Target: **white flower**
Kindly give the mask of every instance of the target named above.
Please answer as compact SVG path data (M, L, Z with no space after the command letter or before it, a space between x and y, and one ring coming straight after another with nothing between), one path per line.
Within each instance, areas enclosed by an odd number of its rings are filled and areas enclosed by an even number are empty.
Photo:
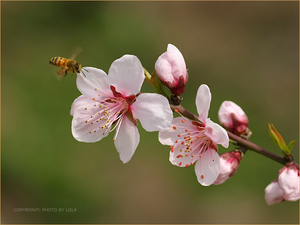
M196 104L199 118L202 123L195 121L191 121L187 118L181 117L174 118L171 124L166 128L159 132L159 140L162 144L171 146L170 157L170 162L174 165L182 167L187 167L194 164L197 160L195 167L195 171L199 183L205 186L211 185L218 177L220 168L219 161L219 156L217 152L218 148L217 144L220 144L227 148L229 145L229 138L226 131L220 126L209 119L208 115L211 99L211 94L207 85L201 85L198 90L196 98Z
M73 117L72 124L72 133L75 139L82 142L96 142L107 136L113 127L116 131L114 138L115 147L120 154L120 159L125 163L131 159L138 145L140 138L136 119L140 120L141 124L146 131L158 131L166 127L172 121L173 115L167 99L159 94L151 93L139 93L144 80L144 69L136 56L130 55L125 55L114 61L109 70L108 75L102 70L90 67L84 68L89 72L84 75L80 73L77 77L77 87L82 94L73 102L70 113Z

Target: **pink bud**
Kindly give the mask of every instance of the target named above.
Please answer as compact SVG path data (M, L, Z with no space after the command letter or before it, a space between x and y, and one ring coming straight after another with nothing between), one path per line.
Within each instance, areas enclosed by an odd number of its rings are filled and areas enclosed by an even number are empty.
M218 185L224 183L225 181L236 173L240 162L242 158L241 152L233 150L233 151L220 154L220 172L218 177L214 183L216 185Z
M288 164L279 171L278 176L278 183L280 187L283 191L283 196L285 200L290 201L297 201L299 198L299 165L297 164L290 164L292 163Z
M286 200L287 201L295 201L299 200L299 165L297 164L290 163L278 171L278 179L275 180L265 188L265 199L268 205L272 205L276 203L279 203Z
M220 107L218 114L220 122L225 129L237 135L239 135L243 134L247 131L248 125L248 119L246 115L242 109L232 101L224 101Z
M155 64L155 69L157 74L164 85L168 87L173 94L178 95L182 94L183 93L188 79L188 75L186 67L185 61L181 53L174 45L168 43L167 52L163 53L157 60Z

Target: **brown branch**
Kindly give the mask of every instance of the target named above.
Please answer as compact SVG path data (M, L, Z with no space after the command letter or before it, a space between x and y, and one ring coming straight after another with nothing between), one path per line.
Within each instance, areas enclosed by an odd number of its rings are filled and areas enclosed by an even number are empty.
M267 157L281 164L285 165L288 161L288 160L277 155L255 144L236 135L228 131L227 132L230 139L235 141L238 145L243 146L249 150L251 150ZM170 104L170 106L173 111L178 110L178 112L189 119L199 121L199 117L190 112L186 110L183 106L179 105L177 106Z

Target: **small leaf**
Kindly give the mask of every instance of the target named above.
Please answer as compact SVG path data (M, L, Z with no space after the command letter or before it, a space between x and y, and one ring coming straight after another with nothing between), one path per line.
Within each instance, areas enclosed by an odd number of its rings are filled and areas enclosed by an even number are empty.
M279 146L281 150L285 151L289 148L286 145L285 141L284 140L280 134L276 129L273 124L268 124L269 128L269 133L271 137L275 144Z
M289 154L291 154L291 150L295 143L295 140L291 141L288 145Z

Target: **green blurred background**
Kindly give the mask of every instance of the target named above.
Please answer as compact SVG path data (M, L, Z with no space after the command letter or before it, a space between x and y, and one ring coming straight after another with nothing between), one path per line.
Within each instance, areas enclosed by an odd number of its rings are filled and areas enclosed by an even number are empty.
M280 151L269 138L267 123L273 123L287 141L296 140L293 152L297 162L299 157L299 19L299 2L292 2L11 2L1 1L1 95L2 99L1 116L1 159L2 223L224 223L299 223L299 202L285 202L268 207L264 199L264 188L276 178L281 165L269 159L250 151L245 155L235 176L218 186L203 187L197 181L193 167L179 168L168 163L169 147L159 145L156 132L146 133L139 124L141 140L135 154L129 163L123 165L113 144L113 134L97 143L90 144L78 142L72 137L70 107L74 99L81 95L76 86L76 75L64 77L60 82L53 75L59 68L48 64L50 58L56 56L70 57L75 46L80 46L84 49L76 59L84 66L94 66L107 72L112 62L125 54L133 54L139 57L143 65L149 72L153 72L155 62L159 55L166 51L167 44L171 43L178 47L185 59L189 73L189 79L182 104L190 111L196 113L195 98L198 87L205 82L210 88L213 95L209 115L213 121L218 122L217 114L219 107L224 100L234 101L244 109L248 116L253 134L251 141L279 155ZM14 212L19 208L73 208L77 212ZM150 86L145 82L141 91L153 92ZM219 153L228 151L220 146Z

